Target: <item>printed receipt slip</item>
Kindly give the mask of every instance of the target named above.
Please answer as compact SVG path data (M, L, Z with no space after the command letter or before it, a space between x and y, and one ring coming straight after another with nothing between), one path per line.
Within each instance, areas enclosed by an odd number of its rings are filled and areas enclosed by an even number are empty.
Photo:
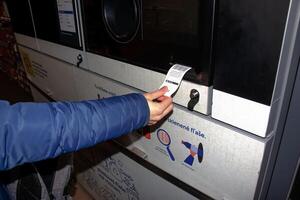
M169 97L171 96L176 92L179 87L182 80L186 72L190 70L191 68L192 67L182 66L184 65L175 64L170 68L164 81L160 88L167 86L169 90L169 91L164 95Z

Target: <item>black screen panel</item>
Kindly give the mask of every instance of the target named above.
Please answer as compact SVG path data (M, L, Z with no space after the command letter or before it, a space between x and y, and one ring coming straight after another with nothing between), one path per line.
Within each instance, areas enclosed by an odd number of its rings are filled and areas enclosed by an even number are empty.
M245 0L241 1L235 0L218 1L217 18L215 49L215 61L214 88L235 95L258 102L263 104L270 105L278 64L282 42L289 4L288 0L284 1L278 0L265 0L259 1Z

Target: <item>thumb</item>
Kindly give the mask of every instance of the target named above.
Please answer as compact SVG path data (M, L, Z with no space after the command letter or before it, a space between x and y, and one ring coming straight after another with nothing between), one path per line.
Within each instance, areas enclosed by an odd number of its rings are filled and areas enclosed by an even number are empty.
M156 99L162 96L167 92L168 92L168 90L167 86L165 86L163 87L158 90L154 91L150 93L148 93L145 95L148 100L152 100L151 101Z

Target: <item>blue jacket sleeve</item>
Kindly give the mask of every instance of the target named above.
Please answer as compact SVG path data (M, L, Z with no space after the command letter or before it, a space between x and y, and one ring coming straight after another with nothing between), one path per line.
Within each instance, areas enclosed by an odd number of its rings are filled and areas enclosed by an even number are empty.
M120 96L99 100L76 102L32 103L20 103L12 105L4 101L0 101L0 170L8 169L26 162L31 162L54 157L64 153L78 150L82 148L91 146L103 141L115 138L146 125L149 119L149 110L147 102L142 94L130 94L128 95Z

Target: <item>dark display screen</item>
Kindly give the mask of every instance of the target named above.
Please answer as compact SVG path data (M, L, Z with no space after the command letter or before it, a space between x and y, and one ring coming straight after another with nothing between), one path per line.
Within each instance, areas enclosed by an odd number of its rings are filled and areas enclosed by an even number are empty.
M94 53L120 60L153 70L166 73L171 66L176 63L193 67L193 70L186 76L188 80L205 85L211 85L211 57L212 29L213 1L207 2L196 0L94 0L82 0L83 9L86 47L88 51Z

